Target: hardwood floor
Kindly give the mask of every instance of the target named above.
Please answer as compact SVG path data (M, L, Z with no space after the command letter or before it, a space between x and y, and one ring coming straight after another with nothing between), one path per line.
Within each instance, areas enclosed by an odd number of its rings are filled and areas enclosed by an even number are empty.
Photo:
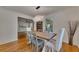
M21 37L19 40L12 42L6 44L0 45L0 51L7 52L25 52L23 51L27 52L31 52L32 50L31 45L30 47L27 43L27 39L25 37Z
M62 49L63 47L64 52L79 52L79 48L76 46L71 46L66 43L63 43Z
M26 43L28 42L27 38L23 37L19 38L19 40L12 42L6 44L0 45L0 52L32 52L32 50L31 46ZM75 47L76 46L71 46L65 43L64 42L62 47L65 53L66 52L79 52L79 48Z

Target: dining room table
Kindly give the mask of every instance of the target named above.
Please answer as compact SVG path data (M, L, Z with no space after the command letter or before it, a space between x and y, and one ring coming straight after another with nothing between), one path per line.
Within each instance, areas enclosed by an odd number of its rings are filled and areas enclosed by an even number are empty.
M41 38L41 40L46 41L44 40L49 41L51 40L49 39L56 37L57 34L55 32L51 38L51 34L46 32L42 32L34 31L34 33L35 33L37 37ZM62 48L60 48L64 50L64 52L79 52L79 48L74 46L71 46L67 43L63 42L62 44Z
M35 37L40 40L43 40L44 42L44 46L42 50L43 51L44 51L48 48L45 48L46 45L50 43L47 42L51 42L51 39L53 41L55 39L53 39L56 35L56 33L52 32L48 33L50 32L41 32L35 31L34 34L35 32Z
M56 36L56 33L51 32L53 33L43 32L34 31L34 32L36 36L37 37L42 39L40 40L47 40L48 41Z

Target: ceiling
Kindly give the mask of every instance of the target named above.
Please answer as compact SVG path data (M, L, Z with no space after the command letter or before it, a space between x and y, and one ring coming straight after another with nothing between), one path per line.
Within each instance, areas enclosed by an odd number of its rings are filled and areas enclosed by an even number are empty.
M2 6L2 8L6 8L6 9L18 12L32 16L41 15L46 15L56 12L69 8L71 7L67 6L41 6L37 11L36 8L38 6Z

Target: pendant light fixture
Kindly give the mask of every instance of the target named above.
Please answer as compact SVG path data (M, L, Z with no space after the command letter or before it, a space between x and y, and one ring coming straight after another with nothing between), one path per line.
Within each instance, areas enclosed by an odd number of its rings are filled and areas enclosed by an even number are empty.
M41 6L37 6L36 9L39 9L40 7Z

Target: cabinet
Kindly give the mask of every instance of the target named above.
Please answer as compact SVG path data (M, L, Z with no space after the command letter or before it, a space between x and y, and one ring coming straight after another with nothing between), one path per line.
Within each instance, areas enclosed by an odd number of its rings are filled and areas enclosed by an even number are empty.
M37 31L42 32L43 32L43 22L42 21L38 21L36 24Z

